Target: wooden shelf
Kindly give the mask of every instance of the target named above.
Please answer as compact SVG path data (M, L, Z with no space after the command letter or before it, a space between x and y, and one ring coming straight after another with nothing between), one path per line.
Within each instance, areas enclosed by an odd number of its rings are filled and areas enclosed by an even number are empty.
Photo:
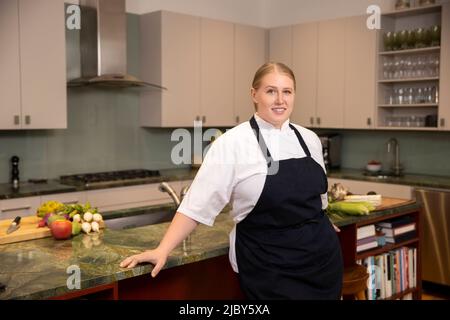
M442 4L434 4L436 5L420 6L407 9L397 10L382 14L383 17L386 17L397 18L410 16L419 15L430 13L437 13L441 12L442 8Z
M400 83L415 82L434 81L439 81L440 78L438 77L425 77L423 78L419 78L401 79L395 79L383 80L379 80L378 83Z
M413 293L419 290L417 289L419 288L415 287L413 288L409 288L401 292L395 294L385 299L380 299L383 300L395 300L404 296L410 293Z
M438 104L434 104L432 103L430 104L424 103L420 104L384 104L378 105L378 107L385 108L406 108L415 107L413 108L420 107L424 107L429 108L434 107L438 107Z
M420 53L424 53L439 52L441 47L439 46L433 46L435 47L430 47L414 49L400 50L391 51L387 51L379 52L379 55L385 56L394 55L411 54Z
M356 259L361 259L361 260L371 256L375 256L395 249L413 244L419 242L419 237L418 239L417 237L410 240L401 242L402 243L392 244L390 243L383 246L372 249L366 251L360 252L356 254Z
M393 127L383 126L379 126L375 128L378 130L396 130L394 131L401 130L408 131L412 130L429 131L437 131L440 129L436 127Z

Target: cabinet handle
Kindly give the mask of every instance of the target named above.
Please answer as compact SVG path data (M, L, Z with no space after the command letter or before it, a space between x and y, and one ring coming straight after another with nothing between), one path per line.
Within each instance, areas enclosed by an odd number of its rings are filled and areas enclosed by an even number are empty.
M206 116L202 116L202 122L205 123L206 123Z
M18 115L14 115L14 125L20 125L20 116Z
M310 124L313 125L314 125L314 118L312 117L310 117Z
M320 117L318 117L317 116L316 121L319 126L321 124L321 120Z
M371 118L369 118L371 117L367 118L367 125L370 126L371 126L372 122L371 123Z
M25 123L26 125L30 125L31 123L31 116L30 115L26 115L25 118Z
M0 210L2 212L9 212L19 210L27 210L31 208L31 206L26 206L22 207L12 208L4 209Z
M441 127L445 127L445 118L441 118L440 121L440 125Z
M240 117L238 116L236 116L236 123L238 124L240 121Z

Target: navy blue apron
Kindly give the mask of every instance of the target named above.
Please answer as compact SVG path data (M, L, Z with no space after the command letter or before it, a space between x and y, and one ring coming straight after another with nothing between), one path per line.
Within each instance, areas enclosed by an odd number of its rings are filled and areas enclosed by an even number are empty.
M325 193L328 187L327 178L322 168L311 156L310 152L300 134L293 125L289 124L295 133L307 157L297 159L295 158L274 162L253 116L250 122L268 164L268 172L262 192L254 208L243 221L236 225L236 257L242 290L249 299L307 299L311 300L322 299L340 299L343 273L343 262L339 240L331 223L322 209L321 194ZM272 173L270 168L276 168Z

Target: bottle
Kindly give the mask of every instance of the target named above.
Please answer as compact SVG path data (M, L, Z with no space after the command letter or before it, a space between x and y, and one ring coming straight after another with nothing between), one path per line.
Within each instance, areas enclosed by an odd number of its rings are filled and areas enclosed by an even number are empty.
M19 160L20 160L18 156L12 156L11 159L12 167L11 182L14 190L19 188Z

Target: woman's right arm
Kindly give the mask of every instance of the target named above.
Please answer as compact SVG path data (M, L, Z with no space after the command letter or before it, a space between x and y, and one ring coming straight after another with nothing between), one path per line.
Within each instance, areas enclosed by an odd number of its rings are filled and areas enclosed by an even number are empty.
M179 244L195 229L198 224L198 222L177 211L168 229L159 245L156 249L146 251L140 254L134 255L127 258L120 263L120 267L127 268L134 268L138 263L147 262L154 264L154 267L151 274L154 278L166 263L167 258L172 250Z

